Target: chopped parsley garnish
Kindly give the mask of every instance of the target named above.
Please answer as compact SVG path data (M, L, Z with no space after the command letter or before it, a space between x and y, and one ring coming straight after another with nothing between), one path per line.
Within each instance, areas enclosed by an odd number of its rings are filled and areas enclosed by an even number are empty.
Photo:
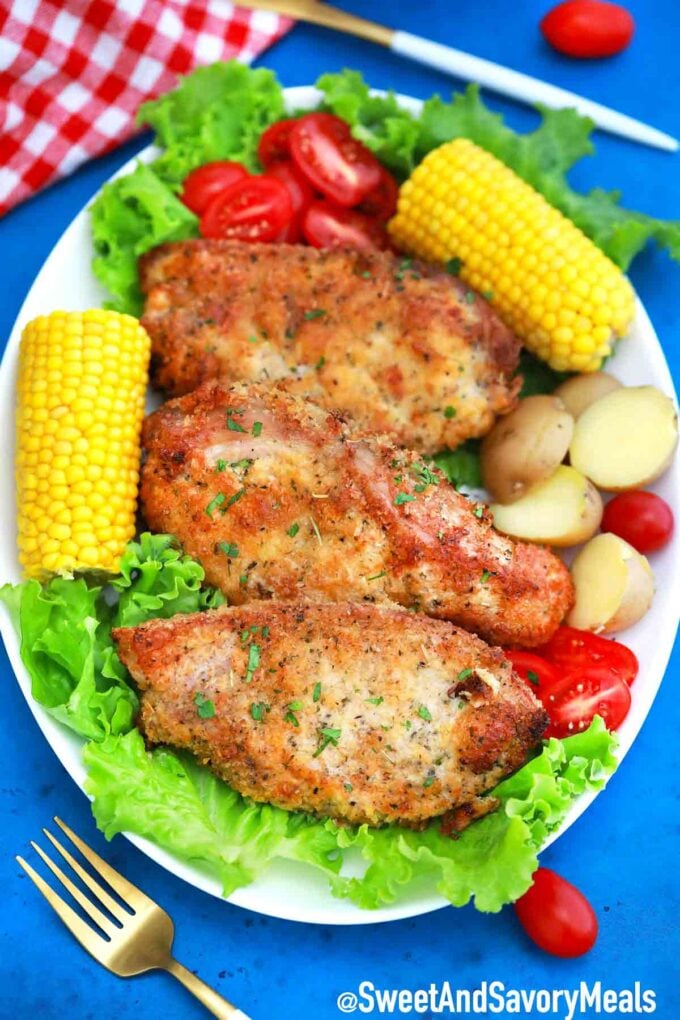
M403 727L408 731L412 729L412 724L410 720L405 720L403 723Z
M325 309L316 308L309 310L304 313L304 319L310 321L324 316L327 314Z
M251 717L256 721L260 722L264 721L264 717L265 713L270 711L270 706L263 702L251 703Z
M260 340L259 339L256 335L252 335L248 337L248 342L253 344L258 342Z
M299 531L299 524L295 521L286 531L287 535L292 538L296 536Z
M213 701L209 699L201 692L196 692L193 699L197 709L198 716L203 719L209 719L215 717L215 707Z
M395 497L394 502L396 506L401 506L408 502L415 501L416 497L414 495L403 492L398 492Z
M468 677L473 673L473 668L466 668L461 671L458 675L458 680L464 680Z
M347 792L351 792L353 791L353 787L351 783L347 782L345 783L344 784L344 788Z
M465 294L465 301L469 304L474 303L476 295L473 291L467 291Z
M432 716L429 710L425 705L421 705L418 710L418 716L422 719L426 721L432 721Z
M239 583L242 585L246 585L248 582L248 575L246 574L241 574L239 578Z
M444 410L444 417L449 420L454 418L456 415L456 409L451 405L447 405Z
M318 702L320 698L321 694L321 682L317 682L314 687L313 692L312 698L313 702Z
M484 504L479 504L473 509L473 514L477 519L482 519L484 514Z
M218 547L228 558L237 558L239 554L238 546L236 544L223 541L218 543Z
M429 485L438 485L440 480L439 478L425 463L414 465L411 470L418 480L417 484L414 487L416 492L423 492Z
M229 463L232 469L241 469L246 470L252 465L252 460L248 458L243 458L240 460Z
M252 434L254 437L258 437L261 435L263 427L263 422L256 421L252 427Z
M451 275L458 276L464 264L462 260L458 257L454 257L445 264L445 268L447 272Z
M299 727L299 721L295 713L299 711L304 707L301 701L296 700L287 705L287 711L283 719L296 727Z
M526 676L529 681L534 685L538 685L539 681L539 676L535 671L531 670L527 670Z
M491 301L494 297L494 293L492 289L488 289L484 291L483 290L482 295L487 301Z
M384 570L379 573L367 577L367 581L373 581L381 578L387 576L387 572L388 571Z
M227 465L225 459L218 459L216 466L216 472L224 472Z
M318 360L315 366L315 370L320 370L322 368L326 361L325 356L322 355Z
M360 274L362 278L368 280L372 279L372 275L371 275L370 271L366 270L367 271L364 271Z
M425 779L423 783L423 787L426 788L432 786L435 780L435 776L429 774Z
M245 433L246 429L231 417L232 412L227 412L227 426L228 430L240 433Z
M315 757L319 756L329 744L333 744L336 748L341 735L341 729L337 728L323 727L320 732L321 741L319 746L312 756Z
M234 505L245 493L246 489L241 489L228 498L226 508L227 509Z
M215 510L222 506L226 498L224 492L218 492L208 504L205 509L205 513L212 519L212 515Z
M368 703L378 706L384 702L384 697L379 696L377 697L373 697L365 699Z
M493 572L489 571L488 569L484 569L481 576L481 584L486 584L492 575Z
M255 672L259 668L261 659L261 651L260 646L252 642L249 647L249 651L245 681L246 683L250 683Z

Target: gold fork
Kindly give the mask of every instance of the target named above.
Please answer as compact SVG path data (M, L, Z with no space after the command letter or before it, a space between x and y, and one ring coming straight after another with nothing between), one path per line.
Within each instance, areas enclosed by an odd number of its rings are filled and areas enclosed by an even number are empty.
M154 969L164 969L174 976L215 1016L223 1020L248 1020L247 1016L173 958L171 952L174 933L173 923L168 914L140 890L109 865L89 847L59 818L54 817L57 824L92 867L109 885L127 906L127 910L106 891L78 862L73 856L46 828L42 830L52 844L98 901L99 906L92 902L34 841L31 846L98 928L91 928L43 879L20 855L16 859L67 927L85 949L101 964L118 976L128 977ZM117 923L104 913L101 907L105 908Z

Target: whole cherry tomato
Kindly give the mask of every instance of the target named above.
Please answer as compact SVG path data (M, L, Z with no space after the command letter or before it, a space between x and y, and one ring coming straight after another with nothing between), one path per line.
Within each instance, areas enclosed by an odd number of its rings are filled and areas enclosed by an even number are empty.
M555 633L549 642L535 651L557 667L563 673L573 673L592 667L606 668L630 685L637 675L639 667L638 661L633 651L623 644L574 627L562 626Z
M292 126L289 139L290 152L295 163L316 190L340 206L353 207L380 184L383 169L375 156L360 142L352 136L348 124L340 118L328 113L312 113L303 116Z
M595 715L601 716L609 730L617 730L627 715L631 704L631 696L628 683L609 669L591 666L566 675L560 683L542 696L541 700L550 718L550 724L545 735L564 738L581 732L588 728Z
M390 242L385 230L377 221L356 210L343 208L323 200L316 200L309 205L303 216L302 223L303 235L310 245L321 248L345 245L356 249L367 250L385 249L389 247Z
M515 912L527 935L543 950L553 955L567 958L580 956L588 952L594 945L598 935L598 921L592 906L578 889L550 869L540 867L534 874L532 887L514 903Z
M532 652L510 649L503 652L513 665L514 670L527 682L537 696L541 698L551 689L557 686L562 678L561 672L553 665L544 658Z
M200 223L200 229L203 237L258 242L269 242L275 240L293 219L293 206L289 191L281 181L263 176L253 176L233 184L215 197L203 214Z
M262 165L267 168L279 161L290 159L289 139L291 131L297 122L298 118L289 118L273 123L263 133L258 144L258 157Z
M670 540L674 527L674 518L670 506L660 497L652 492L642 491L627 491L616 496L606 505L601 526L603 531L610 532L624 539L640 553L651 553L661 548Z
M183 183L183 190L180 196L183 203L195 213L200 216L217 194L234 183L249 176L248 170L241 164L229 161L215 161L198 167L188 174Z
M629 12L620 5L602 0L566 0L552 9L541 21L540 26L543 35L554 48L567 55L579 58L589 58L610 56L620 52L630 43L636 26Z

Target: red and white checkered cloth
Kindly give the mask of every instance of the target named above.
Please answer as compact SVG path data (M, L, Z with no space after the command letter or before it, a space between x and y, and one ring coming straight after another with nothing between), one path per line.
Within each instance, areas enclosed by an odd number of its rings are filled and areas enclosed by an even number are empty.
M293 22L270 12L245 10L221 0L0 0L0 215L53 180L66 175L87 160L111 149L135 133L134 117L140 103L172 88L180 76L194 67L233 57L247 64L283 34Z

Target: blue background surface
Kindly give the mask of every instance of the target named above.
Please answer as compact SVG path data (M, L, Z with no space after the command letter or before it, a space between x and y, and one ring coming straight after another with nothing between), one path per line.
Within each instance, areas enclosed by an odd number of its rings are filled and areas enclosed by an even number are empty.
M97 833L85 798L70 780L40 734L17 687L3 651L0 660L2 711L0 715L0 1017L126 1017L200 1018L207 1014L169 977L156 973L126 983L102 970L71 939L13 860L56 812L171 913L176 923L176 956L257 1020L272 1016L335 1020L337 994L370 979L376 986L417 988L448 979L457 987L474 988L483 980L500 980L513 987L575 987L581 979L619 989L637 981L657 992L657 1017L679 1017L677 908L678 788L676 773L680 709L676 688L680 657L676 648L666 679L641 735L605 794L542 859L580 887L592 901L602 926L598 943L586 958L565 962L541 954L524 936L510 908L493 917L449 908L414 920L360 928L314 927L264 918L212 899L167 874L118 836L110 846ZM572 62L548 50L536 27L549 3L485 0L485 4L422 0L414 4L346 0L345 7L542 77L635 116L680 137L679 6L675 0L629 2L639 28L629 52L608 61ZM140 139L89 166L11 213L0 224L3 271L0 292L0 336L7 336L26 291L61 232L101 183L146 140ZM349 66L362 70L371 84L425 97L436 91L446 93L458 83L393 56L375 46L308 26L299 26L259 61L275 69L285 86L310 83L322 72ZM572 174L578 187L620 188L632 206L671 218L680 218L679 155L670 156L598 133L596 158L584 161ZM630 274L650 312L676 377L680 377L679 269L657 251L641 256ZM494 98L491 103L523 131L536 122L532 111Z

